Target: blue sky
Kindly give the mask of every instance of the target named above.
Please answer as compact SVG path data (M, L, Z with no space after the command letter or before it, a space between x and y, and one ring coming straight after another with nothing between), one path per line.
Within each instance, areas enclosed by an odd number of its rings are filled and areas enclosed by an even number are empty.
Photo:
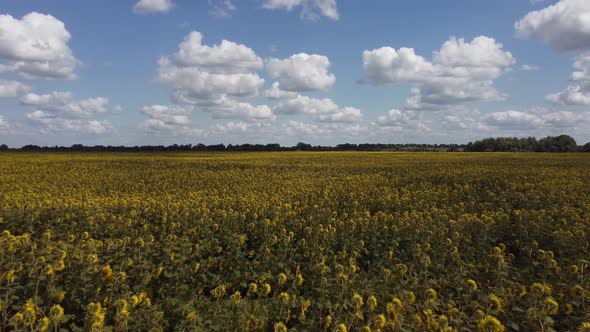
M201 0L74 1L2 0L0 11L0 142L12 146L24 145L115 144L130 145L186 143L278 143L289 145L302 141L314 144L377 142L390 143L462 143L488 136L544 136L565 133L574 136L580 144L590 141L590 20L590 2L583 0L540 1L520 0L428 0Z

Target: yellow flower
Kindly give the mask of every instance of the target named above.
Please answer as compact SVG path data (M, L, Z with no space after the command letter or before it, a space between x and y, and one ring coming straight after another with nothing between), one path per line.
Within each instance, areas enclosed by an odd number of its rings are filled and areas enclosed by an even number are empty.
M267 296L271 293L271 286L267 283L265 283L264 286L264 295Z
M376 319L375 322L375 324L378 329L382 329L385 327L386 323L386 319L384 315L383 314L379 314Z
M405 304L410 305L414 304L416 300L415 294L411 291L404 291L402 295L402 298Z
M387 313L390 320L396 323L397 323L397 318L403 307L403 305L400 299L398 298L394 298L391 302L387 303L386 308Z
M235 305L239 305L241 302L241 295L240 291L236 291L231 297L234 302Z
M48 331L49 327L50 321L47 317L43 317L41 320L39 327L39 330L43 332Z
M8 282L8 284L11 284L15 282L16 276L16 271L10 269L6 275L6 279Z
M30 323L31 325L36 319L37 313L35 305L32 300L33 299L30 299L26 301L24 309L24 313L25 321Z
M584 288L580 285L577 285L573 286L570 292L572 296L573 297L577 299L581 298L584 294Z
M590 322L584 322L578 327L577 332L590 332Z
M256 283L250 283L248 289L248 293L252 294L256 294L258 291L258 287Z
M65 266L65 264L64 260L59 260L55 268L55 270L60 271L64 270Z
M24 319L24 317L22 313L18 312L11 318L12 324L12 325L17 326L23 323Z
M489 316L487 316L480 320L477 326L478 328L478 332L504 332L505 328L497 318L487 315Z
M195 321L197 316L195 311L191 311L185 316L186 320L191 321Z
M490 304L490 311L495 314L499 314L502 310L503 309L503 305L502 301L499 297L494 294L492 294L489 296Z
M534 283L531 287L531 293L532 293L537 296L545 294L549 294L553 291L552 290L551 286L543 283Z
M124 299L122 299L118 301L119 313L120 314L124 316L128 316L129 315L128 306L128 302Z
M332 324L333 319L331 315L328 315L326 318L324 325L323 331L328 331Z
M53 275L54 271L52 265L48 264L45 267L44 274L48 276L49 276Z
M559 304L551 297L547 297L545 300L545 308L549 314L550 315L556 315L558 311L559 307Z
M336 331L339 332L347 332L348 330L345 324L343 323L342 323L338 325Z
M418 328L422 327L423 323L422 317L417 313L413 315L413 325Z
M305 301L302 305L301 309L304 313L305 312L308 310L312 303L312 301L308 299L308 300Z
M280 293L279 297L283 303L284 302L286 304L290 303L289 302L290 297L288 293L284 292L283 292L281 293Z
M565 305L567 306L566 307L565 311L566 315L571 315L573 312L573 305L569 303Z
M427 301L431 303L436 301L438 296L437 292L434 289L430 288L428 289L427 289L425 293L426 295Z
M372 295L367 298L367 303L368 307L371 312L375 310L377 306L377 300L375 296Z
M107 265L102 268L101 272L103 280L107 283L111 283L113 281L113 277L112 272L113 274L112 268L109 266L111 265Z
M303 285L304 279L302 275L301 274L297 274L296 277L296 283L298 287L301 287Z
M216 297L218 299L222 297L226 294L226 285L220 285L211 291L212 295Z
M478 287L476 281L472 279L468 279L467 282L468 286L470 291L473 292L477 291Z
M278 281L279 285L283 285L287 282L287 278L286 274L282 273L280 273L278 277Z
M49 312L49 315L51 319L53 322L57 322L62 318L64 314L64 309L58 304L56 304L52 306Z
M288 330L284 323L283 322L279 322L279 323L274 324L274 332L288 332Z
M364 302L362 296L357 293L356 292L353 296L352 300L352 304L353 304L355 308L360 309L364 304Z
M157 277L155 278L159 278L161 274L164 269L162 266L160 266L155 270L154 275Z

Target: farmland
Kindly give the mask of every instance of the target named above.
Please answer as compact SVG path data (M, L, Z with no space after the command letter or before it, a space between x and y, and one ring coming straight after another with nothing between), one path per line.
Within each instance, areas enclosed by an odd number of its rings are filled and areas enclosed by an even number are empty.
M302 331L590 331L590 155L578 154L353 153L172 153L150 154L2 153L0 161L0 328L40 331L66 330Z

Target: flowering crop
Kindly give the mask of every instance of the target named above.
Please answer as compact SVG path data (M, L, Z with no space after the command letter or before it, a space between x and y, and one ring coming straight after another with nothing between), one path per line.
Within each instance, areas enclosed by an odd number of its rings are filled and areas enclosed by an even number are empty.
M590 331L590 156L574 154L299 153L206 154L83 154L5 153L0 156L0 330L35 331L82 330L144 331L148 330L229 331Z

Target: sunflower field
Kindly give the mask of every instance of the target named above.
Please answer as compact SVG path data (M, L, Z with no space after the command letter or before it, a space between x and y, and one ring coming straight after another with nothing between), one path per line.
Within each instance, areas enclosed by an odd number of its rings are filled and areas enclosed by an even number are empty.
M0 330L39 331L483 331L590 331L590 156L581 154L354 153L76 153L10 153L0 153Z

